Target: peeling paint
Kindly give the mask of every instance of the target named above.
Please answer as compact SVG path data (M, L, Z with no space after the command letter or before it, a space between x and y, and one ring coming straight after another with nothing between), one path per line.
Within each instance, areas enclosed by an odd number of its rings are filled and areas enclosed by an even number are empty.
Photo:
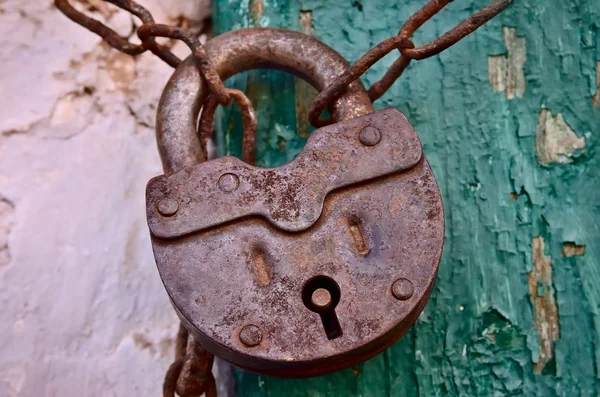
M263 0L250 0L248 8L249 14L253 20L256 25L260 26L264 13L264 5Z
M481 334L485 337L493 344L501 348L509 348L522 343L522 337L509 320L497 310L493 308L489 308L482 316L482 324L484 328Z
M536 127L535 144L536 155L538 163L544 166L554 163L560 163L564 164L573 162L573 156L577 150L585 148L585 138L577 136L565 121L562 114L558 113L555 117L548 109L542 109L539 114L538 123Z
M564 242L563 245L562 251L562 255L563 257L584 256L585 254L586 246L584 245L577 245L576 243L572 242Z
M521 36L517 36L515 28L503 27L503 39L508 55L494 55L488 57L488 78L495 92L504 92L506 99L510 100L516 97L522 98L524 94L526 86L526 81L523 68L526 61L526 43L525 38Z
M532 251L533 269L527 274L529 286L530 299L533 307L534 321L534 326L537 332L539 341L539 356L537 361L534 365L534 373L541 373L545 366L554 357L554 342L559 339L558 309L554 296L554 290L552 276L551 258L545 255L544 248L544 242L543 237L539 236L532 239Z
M524 37L516 35L516 29L505 27L503 29L503 37L505 45L508 51L505 95L507 99L513 99L515 96L520 98L523 97L525 91L526 83L523 67L526 61L526 42Z
M488 57L488 77L494 91L495 92L505 92L506 88L507 61L505 55L494 55Z

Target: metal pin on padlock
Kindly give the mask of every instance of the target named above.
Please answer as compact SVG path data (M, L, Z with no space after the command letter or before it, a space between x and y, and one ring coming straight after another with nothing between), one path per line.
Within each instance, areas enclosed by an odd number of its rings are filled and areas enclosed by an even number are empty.
M210 352L244 369L271 375L297 377L317 375L347 367L374 356L395 342L417 319L433 288L443 244L444 222L440 191L422 151L418 136L402 113L392 108L375 112L360 81L354 82L329 108L336 123L314 131L301 153L292 162L273 169L258 168L229 156L199 164L202 154L196 128L197 116L208 91L192 57L179 66L163 92L158 111L156 138L166 174L152 179L147 186L147 214L157 266L168 294L183 324ZM224 34L209 41L205 48L222 79L252 68L280 68L307 80L320 91L346 70L348 63L331 48L309 36L288 30L251 28Z

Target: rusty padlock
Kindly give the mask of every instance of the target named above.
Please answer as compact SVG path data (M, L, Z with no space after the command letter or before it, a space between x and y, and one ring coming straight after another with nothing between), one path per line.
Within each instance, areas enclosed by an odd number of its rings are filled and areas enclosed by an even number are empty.
M444 222L440 191L423 153L418 136L400 110L388 109L375 112L361 83L356 80L329 108L337 123L315 130L300 154L292 162L273 169L256 168L230 156L200 163L201 149L196 130L197 117L208 90L191 57L178 67L164 90L158 110L157 139L166 174L150 180L147 187L147 215L156 262L166 290L183 324L209 351L235 365L258 373L290 377L314 376L347 367L372 357L394 343L417 319L433 288L443 244ZM288 30L251 28L227 33L211 40L204 46L222 80L251 68L280 68L307 80L320 91L348 67L347 62L331 48L312 37Z

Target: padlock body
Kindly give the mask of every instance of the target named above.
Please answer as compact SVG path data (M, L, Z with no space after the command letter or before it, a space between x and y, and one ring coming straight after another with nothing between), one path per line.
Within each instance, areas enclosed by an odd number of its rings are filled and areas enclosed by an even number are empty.
M395 342L416 320L426 303L434 284L443 244L444 218L440 192L416 134L402 113L394 109L387 109L319 129L312 134L303 150L294 161L274 169L257 168L230 157L218 159L150 180L147 190L147 214L157 266L169 296L181 319L197 340L216 355L242 368L269 375L293 377L313 376L347 367L372 357ZM177 204L175 211L160 211L166 201Z

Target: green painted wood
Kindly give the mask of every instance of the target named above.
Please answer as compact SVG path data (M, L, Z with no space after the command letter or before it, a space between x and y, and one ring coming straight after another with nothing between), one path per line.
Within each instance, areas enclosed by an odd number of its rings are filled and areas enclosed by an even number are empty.
M444 197L447 227L445 249L434 293L415 326L392 348L358 367L315 379L283 380L237 371L239 396L599 396L600 336L600 158L597 153L600 115L595 66L600 59L600 3L596 0L517 0L508 10L474 34L439 56L413 63L390 91L376 104L377 108L392 106L402 110L418 132ZM352 61L378 42L396 33L403 21L426 0L328 0L213 0L215 33L248 26L269 26L311 31L306 22L311 16L315 35ZM296 134L296 107L304 116L307 90L283 73L258 71L234 77L227 83L247 90L257 107L259 123L258 165L273 166L292 160L306 140ZM552 118L560 113L571 131L585 139L585 146L566 158L573 163L541 165L535 155L544 157L540 138L536 154L536 132L553 131L562 124ZM524 39L526 49L523 69L526 86L522 96L511 99L493 89L488 76L488 64L498 65L511 47L508 75L519 76L518 48ZM457 0L415 35L415 43L423 43L442 33L485 4L485 0ZM240 118L236 109L223 110L218 125L221 153L240 153ZM368 85L377 79L393 61L393 55L379 62L362 80Z

